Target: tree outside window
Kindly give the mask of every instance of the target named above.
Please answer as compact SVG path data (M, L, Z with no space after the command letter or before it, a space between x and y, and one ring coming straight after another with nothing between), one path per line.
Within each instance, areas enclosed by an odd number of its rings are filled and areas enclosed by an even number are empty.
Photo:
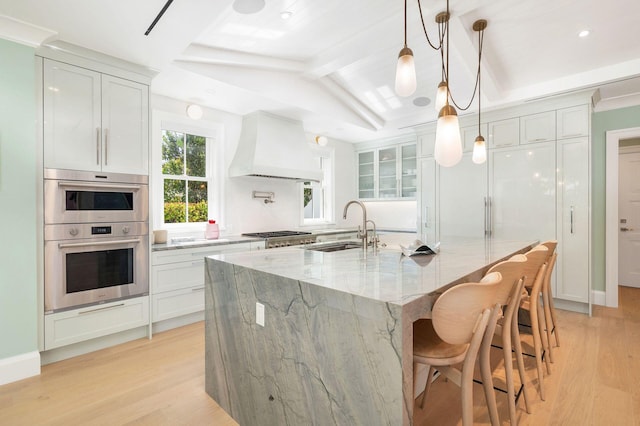
M208 190L210 179L207 175L207 138L202 136L168 130L162 130L162 171L164 183L164 223L179 223L206 222L208 218Z

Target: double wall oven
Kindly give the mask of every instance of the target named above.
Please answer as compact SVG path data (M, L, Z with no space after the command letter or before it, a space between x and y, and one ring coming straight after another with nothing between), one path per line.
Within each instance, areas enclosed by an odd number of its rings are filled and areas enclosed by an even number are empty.
M148 176L46 169L44 178L45 300L45 314L49 313L148 294L149 287L148 266L149 262L148 197Z

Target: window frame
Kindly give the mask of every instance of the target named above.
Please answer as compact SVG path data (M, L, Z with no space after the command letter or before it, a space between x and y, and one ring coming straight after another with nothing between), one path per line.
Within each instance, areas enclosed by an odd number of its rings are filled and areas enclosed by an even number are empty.
M163 175L162 170L162 131L167 130L205 137L207 158L206 171L208 209L208 218L224 224L224 181L225 177L224 164L224 143L223 145L224 128L222 124L204 121L195 122L190 119L166 112L153 110L153 114L152 173L152 180L154 187L151 193L150 205L153 206L152 225L153 229L166 229L173 233L180 233L185 234L192 233L197 234L205 230L206 222L164 223L164 182L165 176L169 178L181 178L185 175Z
M335 204L335 149L331 147L320 147L316 144L310 143L310 149L314 152L314 156L320 158L323 175L323 180L319 183L311 183L311 187L315 184L320 186L320 191L322 198L322 218L305 218L304 193L304 189L308 187L304 182L299 182L298 188L300 212L300 226L307 226L335 224L335 210L333 207Z

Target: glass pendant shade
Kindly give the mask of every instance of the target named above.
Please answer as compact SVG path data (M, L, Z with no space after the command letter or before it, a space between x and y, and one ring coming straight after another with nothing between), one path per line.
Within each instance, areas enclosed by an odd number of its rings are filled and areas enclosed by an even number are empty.
M410 96L415 92L417 85L414 59L412 51L408 47L404 47L399 53L396 71L395 90L397 95L404 97Z
M447 104L441 110L437 121L435 147L434 152L434 157L437 163L444 167L450 167L455 165L462 159L462 148L459 123L457 114L454 107Z
M476 164L482 164L486 162L487 157L486 144L484 138L480 135L475 139L472 157L472 161Z
M447 84L445 81L441 81L438 86L436 96L435 103L435 107L436 111L440 112L443 107L447 104L447 99L448 95Z

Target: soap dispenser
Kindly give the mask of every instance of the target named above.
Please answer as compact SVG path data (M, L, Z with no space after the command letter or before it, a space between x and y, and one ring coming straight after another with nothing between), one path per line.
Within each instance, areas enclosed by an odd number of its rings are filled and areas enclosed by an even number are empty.
M219 229L218 225L215 221L215 220L210 219L206 225L205 238L208 239L218 239L219 235Z

